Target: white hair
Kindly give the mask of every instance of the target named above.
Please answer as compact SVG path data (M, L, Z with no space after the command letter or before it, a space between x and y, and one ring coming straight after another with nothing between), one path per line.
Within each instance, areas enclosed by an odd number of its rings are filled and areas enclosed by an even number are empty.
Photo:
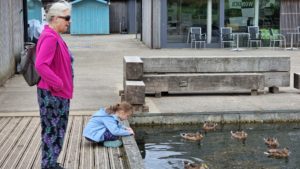
M64 11L68 10L71 11L71 7L70 3L69 3L64 0L60 0L60 1L53 3L49 9L47 13L46 18L47 22L51 22L52 18L55 16L62 16Z

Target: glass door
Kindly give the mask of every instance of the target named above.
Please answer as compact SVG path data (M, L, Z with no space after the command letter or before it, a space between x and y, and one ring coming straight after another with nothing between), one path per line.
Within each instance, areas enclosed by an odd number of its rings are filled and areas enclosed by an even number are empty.
M189 31L190 27L202 27L202 33L207 33L207 26L210 26L212 31L211 34L211 43L218 42L219 34L219 17L220 13L219 10L220 6L219 0L212 0L211 20L210 25L207 24L207 16L208 0L167 0L167 43L186 43L187 41Z

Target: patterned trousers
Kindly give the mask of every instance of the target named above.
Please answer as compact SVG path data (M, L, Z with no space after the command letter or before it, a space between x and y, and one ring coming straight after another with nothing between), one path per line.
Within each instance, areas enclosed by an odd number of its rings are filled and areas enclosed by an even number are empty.
M118 139L121 137L113 135L109 130L106 130L104 134L104 141L98 142L95 141L89 138L85 137L87 140L93 143L103 143L105 141L113 141Z
M41 132L42 138L42 158L41 165L42 169L49 169L54 168L57 164L57 159L61 151L63 144L66 129L68 121L69 110L70 104L70 100L61 97L53 96L49 91L42 89L37 89L39 107L40 111L41 126L42 130Z

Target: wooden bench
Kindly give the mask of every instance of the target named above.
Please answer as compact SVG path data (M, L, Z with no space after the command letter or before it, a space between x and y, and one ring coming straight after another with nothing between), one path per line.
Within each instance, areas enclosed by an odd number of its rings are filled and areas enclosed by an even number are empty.
M288 87L290 84L290 57L248 56L236 56L232 57L228 56L203 56L199 57L165 56L148 57L128 56L124 56L124 91L129 90L131 86L125 85L131 81L135 81L137 84L144 83L145 87L145 94L154 94L159 97L163 93L224 93L249 92L254 95L260 91L264 91L265 87L269 88L269 91L274 93L279 92L279 87ZM137 94L141 98L142 94Z

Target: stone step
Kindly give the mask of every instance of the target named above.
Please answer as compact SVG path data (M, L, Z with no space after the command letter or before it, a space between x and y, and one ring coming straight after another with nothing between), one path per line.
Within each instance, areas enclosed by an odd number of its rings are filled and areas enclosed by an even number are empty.
M143 105L145 102L145 85L143 81L126 81L125 84L124 99L129 103L135 105Z
M194 93L227 92L248 92L262 90L264 89L264 75L260 73L211 73L207 74L145 74L143 78L146 87L145 92L147 94L157 94L162 92L175 93Z

